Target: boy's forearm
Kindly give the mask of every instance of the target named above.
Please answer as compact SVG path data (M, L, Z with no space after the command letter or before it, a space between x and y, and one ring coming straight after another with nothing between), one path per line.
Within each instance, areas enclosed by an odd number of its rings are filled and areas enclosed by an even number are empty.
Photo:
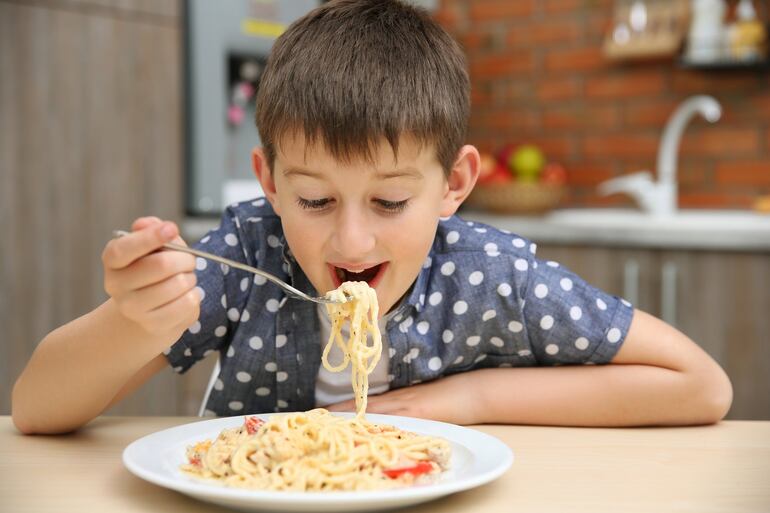
M50 333L39 345L14 387L12 397L12 409L13 419L18 428L25 433L53 433L73 430L89 421L102 412L125 383L150 360L175 341L177 334L152 336L121 315L110 300L98 308Z
M703 424L716 422L724 416L730 400L711 392L699 377L674 370L646 365L622 365L612 364L596 366L570 366L503 369L486 369L474 372L471 382L475 385L483 402L480 422L522 424L577 426L626 426Z

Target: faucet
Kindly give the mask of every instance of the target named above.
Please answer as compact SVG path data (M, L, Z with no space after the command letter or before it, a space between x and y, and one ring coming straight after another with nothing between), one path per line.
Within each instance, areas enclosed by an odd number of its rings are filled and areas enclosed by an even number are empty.
M676 109L667 122L662 135L657 157L657 182L653 180L652 174L648 171L641 171L605 181L598 186L599 192L604 195L616 193L624 193L633 197L642 209L654 215L671 215L677 210L678 191L676 179L678 149L681 137L688 122L696 113L700 113L707 121L713 123L720 119L722 111L720 104L713 97L705 95L696 95L687 99Z

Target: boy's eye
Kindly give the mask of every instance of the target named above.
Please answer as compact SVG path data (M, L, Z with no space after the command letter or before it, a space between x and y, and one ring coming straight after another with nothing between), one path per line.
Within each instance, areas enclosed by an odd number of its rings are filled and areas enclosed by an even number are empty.
M298 196L297 202L299 206L305 209L312 210L316 210L321 209L327 206L332 200L328 198L314 199L306 199Z
M390 201L382 199L377 199L373 201L375 201L380 207L389 212L397 213L403 211L406 207L408 203L408 199L400 201Z

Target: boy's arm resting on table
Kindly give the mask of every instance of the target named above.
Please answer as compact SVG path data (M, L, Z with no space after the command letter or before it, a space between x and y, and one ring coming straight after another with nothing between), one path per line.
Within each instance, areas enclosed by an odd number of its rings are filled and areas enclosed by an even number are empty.
M732 388L728 377L715 361L691 340L679 331L650 315L637 310L624 343L611 364L523 368L485 369L453 375L433 382L400 389L369 398L368 412L417 416L463 424L488 423L589 426L695 425L718 422L726 415L732 400ZM349 409L347 402L329 409Z
M151 336L137 325L121 316L112 301L108 300L95 310L51 332L38 346L28 364L14 386L12 396L12 416L17 429L26 434L61 433L74 430L88 422L142 384L166 365L162 351L176 340L177 333Z

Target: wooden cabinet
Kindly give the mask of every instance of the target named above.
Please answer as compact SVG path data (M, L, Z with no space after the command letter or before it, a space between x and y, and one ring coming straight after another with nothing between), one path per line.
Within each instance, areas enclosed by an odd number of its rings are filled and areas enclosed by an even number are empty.
M90 310L105 300L100 254L113 229L129 227L134 218L149 214L179 221L183 218L182 163L182 43L180 3L176 0L48 0L44 2L0 2L0 217L3 221L3 235L0 239L0 326L4 327L0 355L0 390L0 414L10 414L10 390L38 342L51 330ZM124 414L178 414L188 412L179 407L180 381L169 368L110 412Z
M538 257L560 261L592 284L609 292L626 298L638 308L663 319L688 335L721 364L731 378L734 388L734 401L728 419L770 419L770 255L763 253L698 250L648 249L539 244Z

